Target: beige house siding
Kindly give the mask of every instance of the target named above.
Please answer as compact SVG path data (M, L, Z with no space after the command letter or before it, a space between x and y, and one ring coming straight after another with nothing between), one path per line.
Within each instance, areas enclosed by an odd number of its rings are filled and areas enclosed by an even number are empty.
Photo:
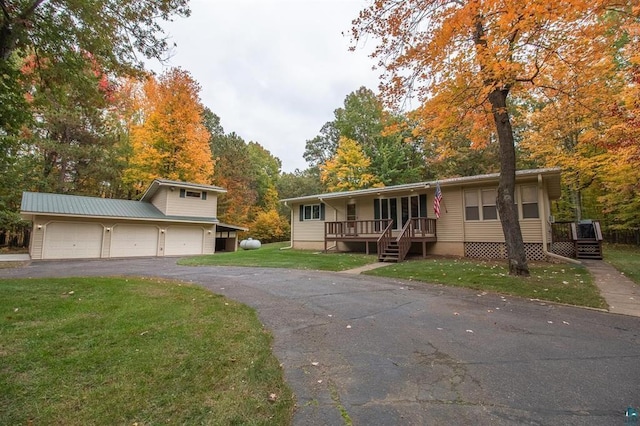
M215 193L211 192L207 192L207 199L203 200L199 198L186 197L180 198L180 189L178 188L172 191L169 188L163 187L157 193L164 193L166 198L166 210L162 212L169 216L213 217L217 216L217 197Z
M167 194L169 191L169 189L165 187L156 192L151 200L150 200L152 204L162 212L162 213L167 214L167 209L168 203Z
M44 219L39 217L35 215L33 223L33 230L30 243L29 249L31 258L36 260L42 259L44 236Z
M488 194L482 190L497 189L497 179L472 181L457 185L446 185L446 180L442 182L442 197L440 218L436 220L436 242L427 244L427 254L464 256L469 251L501 250L505 240L500 219L484 219L482 207L482 197ZM374 199L397 199L398 220L401 220L401 198L423 194L427 194L426 212L421 211L421 215L434 219L433 204L436 186L432 183L424 187L402 188L394 190L390 187L377 194L372 190L365 194L353 193L345 194L343 198L338 194L330 194L328 198L321 196L298 202L292 200L292 244L295 248L324 249L324 221L299 221L299 212L300 204L316 204L322 200L326 204L325 221L346 221L347 204L356 203L356 220L374 220ZM532 252L538 252L543 243L550 239L548 221L550 206L548 189L544 176L535 175L519 178L516 188L516 198L523 239ZM538 218L523 218L523 196L525 187L533 187L537 188ZM465 191L475 191L478 199L478 220L465 220ZM345 250L364 247L364 243L338 243L338 249ZM555 198L559 192L558 188L554 187ZM491 198L485 198L485 202Z
M102 236L101 257L105 258L118 257L118 253L112 253L112 237L114 230L117 226L152 226L156 227L158 234L158 243L157 256L164 256L165 244L165 231L170 226L184 226L193 227L204 231L204 237L202 246L203 254L210 254L214 253L215 245L215 226L191 225L187 225L180 223L165 222L165 223L124 220L120 220L93 218L84 218L80 221L72 218L60 217L35 216L33 222L33 231L31 236L30 251L30 255L32 259L37 260L44 259L46 255L44 252L44 243L46 236L47 227L54 223L64 223L69 224L86 223L99 225L103 227Z
M436 233L438 241L434 246L439 246L439 243L458 242L464 241L465 237L465 229L461 225L463 221L463 213L464 209L463 205L462 192L461 188L442 188L442 199L440 211L440 218L436 220ZM429 192L427 197L428 217L434 218L433 206L433 202L435 195L435 189Z
M493 220L489 221L464 221L464 242L504 242L504 237L500 221L498 220Z

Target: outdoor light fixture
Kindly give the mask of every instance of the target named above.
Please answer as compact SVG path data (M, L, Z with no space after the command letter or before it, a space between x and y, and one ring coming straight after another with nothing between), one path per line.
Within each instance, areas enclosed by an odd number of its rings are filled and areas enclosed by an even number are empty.
M40 225L37 225L37 229L40 230L42 229L42 225L38 224Z

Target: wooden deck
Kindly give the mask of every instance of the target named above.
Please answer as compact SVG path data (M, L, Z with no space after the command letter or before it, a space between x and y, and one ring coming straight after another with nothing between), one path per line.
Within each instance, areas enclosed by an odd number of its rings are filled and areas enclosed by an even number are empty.
M348 242L354 242L365 243L365 253L370 254L370 243L376 243L377 254L381 257L385 249L390 245L396 244L402 246L407 252L413 242L422 243L422 255L426 258L426 243L437 241L436 232L436 220L427 218L412 218L407 222L402 230L392 230L393 221L389 219L365 220L325 222L324 243L325 252L329 249L329 243Z

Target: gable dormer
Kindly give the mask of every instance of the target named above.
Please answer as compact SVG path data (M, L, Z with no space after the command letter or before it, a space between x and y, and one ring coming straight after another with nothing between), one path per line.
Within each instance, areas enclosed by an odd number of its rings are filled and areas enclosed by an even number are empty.
M220 187L159 179L155 179L141 198L141 201L150 202L163 213L168 216L181 216L217 218L217 201L218 195L226 192L226 190Z

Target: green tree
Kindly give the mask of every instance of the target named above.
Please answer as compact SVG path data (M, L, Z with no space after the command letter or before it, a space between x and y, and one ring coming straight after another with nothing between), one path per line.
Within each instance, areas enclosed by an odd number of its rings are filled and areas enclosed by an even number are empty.
M56 74L58 83L75 85L78 77L84 80L84 71L90 64L99 64L105 73L119 75L140 72L143 68L143 58L161 58L169 48L168 40L159 24L159 20L169 21L174 15L189 16L188 0L106 0L102 1L38 0L0 0L0 88L0 100L0 130L7 132L30 116L23 111L29 107L19 99L25 94L20 75L24 59L30 57L37 58L34 63L34 73L44 71L49 75Z
M375 176L369 172L371 162L357 142L351 139L341 136L337 151L333 158L320 167L321 175L321 179L330 191L345 191L361 189L376 186L383 186Z
M384 109L382 103L372 90L362 87L346 96L343 107L337 108L334 112L334 120L325 124L318 135L314 139L307 141L304 157L312 166L325 165L337 152L339 139L343 137L357 142L370 160L369 172L385 185L392 185L418 181L425 176L424 161L418 140L413 137L407 120L402 116L392 114Z

